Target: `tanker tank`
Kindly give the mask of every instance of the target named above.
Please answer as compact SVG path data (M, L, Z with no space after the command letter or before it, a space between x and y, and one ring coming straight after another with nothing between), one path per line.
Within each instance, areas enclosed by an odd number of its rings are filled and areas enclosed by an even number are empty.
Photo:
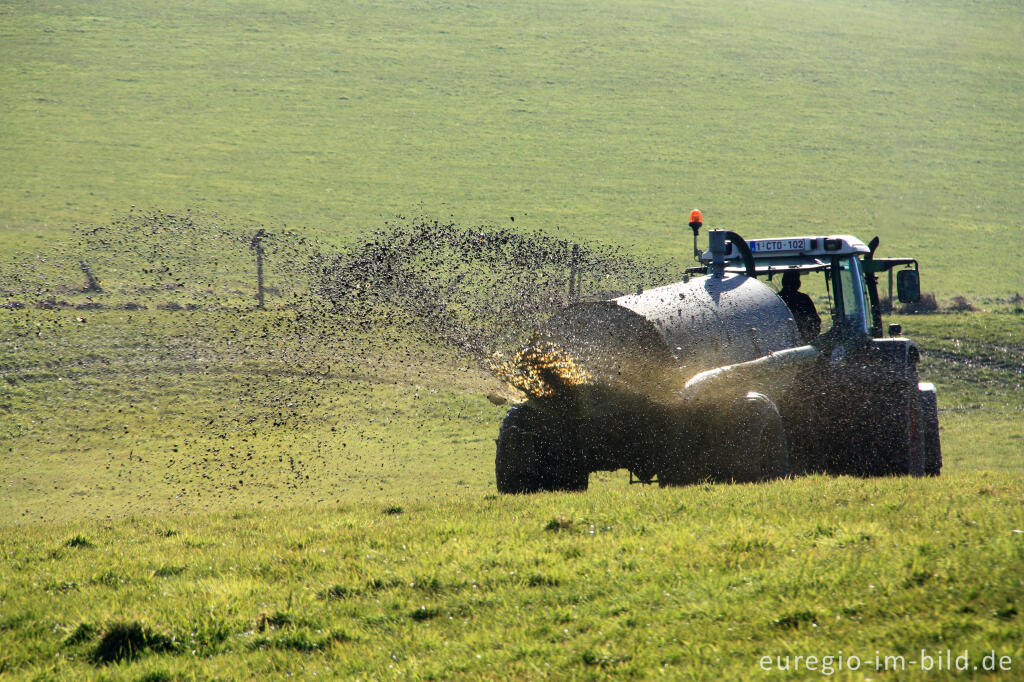
M699 277L606 301L576 304L553 316L542 329L541 338L565 350L591 378L591 383L619 393L637 393L657 403L672 402L687 380L703 371L756 359L773 352L801 345L799 333L788 308L772 289L755 279L736 274Z

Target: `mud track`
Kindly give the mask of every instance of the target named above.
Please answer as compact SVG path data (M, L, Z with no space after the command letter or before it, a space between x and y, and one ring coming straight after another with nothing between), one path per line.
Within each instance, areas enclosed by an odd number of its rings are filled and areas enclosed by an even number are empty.
M1024 363L1011 360L999 360L989 357L985 357L932 348L922 348L922 356L927 359L971 369L980 369L1010 373L1019 376L1024 376Z

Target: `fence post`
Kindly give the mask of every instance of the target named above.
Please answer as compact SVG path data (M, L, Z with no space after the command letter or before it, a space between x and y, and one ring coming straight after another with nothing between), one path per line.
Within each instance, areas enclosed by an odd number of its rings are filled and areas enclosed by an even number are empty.
M99 282L91 271L87 263L80 259L79 263L80 267L87 279L87 284L84 290L86 292L102 292L102 288Z
M581 274L579 271L579 248L578 244L574 244L572 248L570 263L569 288L568 297L569 303L575 303L580 295Z
M251 247L256 253L257 283L257 305L258 309L264 309L264 287L263 264L263 257L264 253L263 248L262 241L266 234L265 230L261 228L253 237L251 243Z

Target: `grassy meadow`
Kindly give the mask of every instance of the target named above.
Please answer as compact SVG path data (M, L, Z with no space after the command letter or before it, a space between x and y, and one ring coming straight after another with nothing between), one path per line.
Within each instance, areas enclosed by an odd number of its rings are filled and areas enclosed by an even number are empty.
M4 550L0 666L23 677L158 680L295 676L352 679L597 679L609 677L685 679L779 677L762 671L762 656L833 656L832 677L930 679L916 664L922 651L969 651L973 666L992 650L1013 660L1008 679L1020 674L1021 640L1022 480L978 471L925 480L800 479L776 485L695 487L671 490L603 485L585 494L507 498L481 494L426 502L310 506L271 515L256 510L200 515L126 518L100 524L83 522L0 530ZM902 656L905 664L875 671L876 656ZM862 659L861 671L837 670L839 656ZM123 653L130 643L137 647L135 661ZM801 669L797 679L818 677Z
M396 214L452 215L461 223L508 221L585 238L595 237L674 257L688 254L685 214L696 205L706 211L709 224L727 226L750 237L829 232L881 235L887 251L927 255L928 282L942 295L1004 296L1021 287L1007 272L1019 272L1024 140L1022 21L1016 2L929 1L864 3L849 0L661 3L623 0L458 4L425 2L341 3L256 0L232 3L71 1L59 3L12 0L2 3L0 168L0 244L33 245L62 234L73 222L100 222L131 205L178 210L201 208L235 217L286 223L339 242Z
M1024 667L1024 319L1020 229L1024 213L1024 19L1016 2L632 1L494 3L237 1L225 2L0 1L0 678L164 680L338 677L347 679L860 678L925 679L920 653L970 652L968 676L985 675L984 654L1011 657L1010 680ZM923 348L922 378L937 383L945 469L936 479L807 478L754 485L712 485L673 489L629 485L627 473L594 474L589 493L507 497L494 494L494 443L508 390L463 348L430 346L395 319L370 329L315 319L278 268L276 245L340 249L399 215L449 216L461 225L494 224L612 245L665 262L689 264L688 211L702 207L708 223L752 237L819 232L882 236L881 256L914 255L943 313L890 316ZM160 222L137 243L103 237L131 209L209 216L195 241L160 241ZM254 310L249 236L261 225L282 238L268 241L268 310ZM763 656L818 656L817 668L769 672L759 665ZM96 269L106 291L83 292L79 258ZM948 312L960 294L980 310ZM903 669L880 669L885 656L903 656Z

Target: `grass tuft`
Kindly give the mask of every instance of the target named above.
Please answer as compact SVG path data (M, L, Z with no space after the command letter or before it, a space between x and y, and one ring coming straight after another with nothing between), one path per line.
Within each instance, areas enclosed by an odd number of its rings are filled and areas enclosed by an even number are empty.
M392 577L390 578L375 578L368 581L367 588L372 592L386 590L401 586L403 584L401 580Z
M175 680L180 678L164 670L158 670L145 673L144 675L140 677L138 682L172 682Z
M136 621L126 623L116 623L109 625L89 658L96 664L104 664L135 660L145 652L172 653L180 649L178 642L173 638L156 632Z
M581 655L581 660L584 665L604 668L628 662L633 658L628 655L619 657L604 655L588 650Z
M561 580L555 577L536 574L532 574L527 580L527 585L530 587L556 587L561 585Z
M571 530L573 524L571 520L565 517L560 516L552 519L545 525L545 530L554 532Z
M352 595L352 591L344 585L337 584L328 588L321 593L321 598L328 600L342 600L347 598Z
M1015 605L1010 605L1006 607L995 611L996 618L1003 620L1010 620L1018 615L1018 611Z
M816 625L818 620L818 615L812 611L802 610L782 616L773 622L774 626L781 629L799 629L801 626L809 624Z
M919 301L915 303L906 303L900 306L899 311L902 314L916 314L933 313L939 311L939 305L934 293L927 292L921 293Z
M64 646L75 646L91 640L95 637L97 631L96 627L91 624L86 622L81 622L76 628L64 641Z
M156 569L154 572L154 577L171 577L180 575L185 572L186 568L183 566L165 565Z
M324 650L334 643L351 641L351 637L345 632L333 632L321 638L311 637L307 632L303 631L273 638L261 637L256 639L249 643L248 647L253 650L262 649L274 649L307 653Z
M977 311L977 307L968 299L965 296L959 295L953 298L947 309L954 312L972 312Z
M921 586L935 577L934 571L929 570L916 570L904 580L904 587L909 588Z
M431 607L421 606L410 613L410 617L415 621L424 621L433 619L441 615L441 611L437 608Z
M264 614L260 614L257 619L256 625L256 629L261 632L265 631L268 628L282 628L291 625L293 621L292 617L287 613L278 611L270 615Z

